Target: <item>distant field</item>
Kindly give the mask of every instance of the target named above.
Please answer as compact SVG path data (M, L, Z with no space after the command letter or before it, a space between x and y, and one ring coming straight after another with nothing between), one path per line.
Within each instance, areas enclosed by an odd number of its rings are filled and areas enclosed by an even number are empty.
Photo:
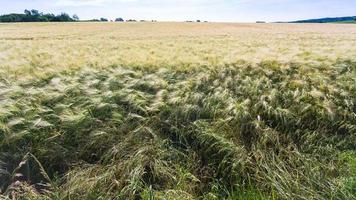
M322 200L327 199L356 200L356 25L349 24L268 24L200 23L27 23L23 24L0 24L0 199L148 199L186 199L275 200L279 199Z
M284 63L291 62L314 62L330 64L338 59L348 59L356 57L356 27L352 25L314 24L248 24L214 23L81 23L30 23L26 24L0 24L0 77L14 77L22 79L34 76L39 76L60 71L87 67L104 68L110 66L171 67L175 68L194 67L229 64L243 60L252 63L257 63L264 60L276 60Z

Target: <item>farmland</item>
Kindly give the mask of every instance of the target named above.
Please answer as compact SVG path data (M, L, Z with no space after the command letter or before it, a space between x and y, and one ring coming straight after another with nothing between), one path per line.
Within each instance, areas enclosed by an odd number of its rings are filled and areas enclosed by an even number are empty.
M343 24L245 24L223 23L147 23L50 23L0 24L0 191L3 198L20 199L354 199L356 191L356 26Z

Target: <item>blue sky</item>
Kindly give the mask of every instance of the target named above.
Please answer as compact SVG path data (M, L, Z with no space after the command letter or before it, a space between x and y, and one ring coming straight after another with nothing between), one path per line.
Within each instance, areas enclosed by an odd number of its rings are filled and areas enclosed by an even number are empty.
M165 21L177 21L194 20L198 19L212 21L247 22L253 22L258 20L271 21L287 21L301 19L343 16L356 16L356 0L0 0L0 14L17 12L22 13L24 9L37 9L44 12L50 12L55 13L66 12L70 14L76 14L82 19L88 19L104 17L111 19L118 17L149 20L153 19Z

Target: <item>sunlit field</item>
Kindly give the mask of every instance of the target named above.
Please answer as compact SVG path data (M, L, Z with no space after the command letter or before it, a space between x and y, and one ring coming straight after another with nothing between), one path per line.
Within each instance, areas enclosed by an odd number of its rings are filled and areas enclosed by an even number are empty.
M356 57L356 26L337 24L257 24L191 23L71 23L30 23L28 24L0 24L0 42L1 76L6 78L13 77L20 79L56 74L60 71L77 69L89 67L99 69L120 66L137 66L145 68L165 68L182 69L206 66L218 66L246 61L250 63L257 63L267 60L271 60L286 63L294 62L332 65L337 59L351 59Z
M214 23L146 23L48 23L0 24L0 198L9 199L248 199L356 199L356 26L351 24L254 24Z

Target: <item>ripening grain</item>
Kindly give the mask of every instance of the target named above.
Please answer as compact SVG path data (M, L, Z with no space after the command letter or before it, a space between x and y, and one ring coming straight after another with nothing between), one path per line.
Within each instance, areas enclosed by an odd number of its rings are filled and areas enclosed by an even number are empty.
M0 76L5 77L11 77L22 79L56 73L60 71L91 67L102 69L113 66L166 67L174 68L212 66L235 63L242 60L252 63L257 63L264 60L273 60L285 63L291 62L332 64L336 59L354 59L356 55L356 26L352 25L330 24L311 25L297 24L253 24L197 23L71 23L46 23L40 24L31 23L27 24L0 24Z
M251 24L205 23L30 23L26 24L0 24L0 198L23 199L229 199L247 200L284 199L318 200L331 199L355 199L356 175L356 26L332 24Z

